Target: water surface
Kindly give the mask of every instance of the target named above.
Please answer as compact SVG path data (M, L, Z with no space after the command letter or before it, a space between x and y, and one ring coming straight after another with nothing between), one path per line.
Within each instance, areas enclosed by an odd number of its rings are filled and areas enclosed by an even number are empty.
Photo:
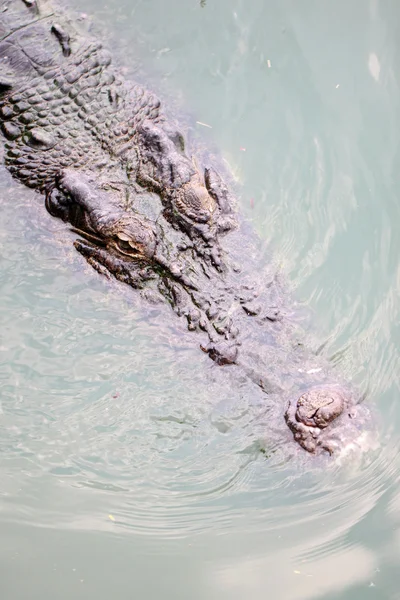
M399 598L399 401L399 172L398 133L400 129L398 58L398 26L400 10L396 2L348 2L237 0L120 0L118 4L89 0L70 3L105 35L125 75L147 81L188 128L189 137L218 152L236 178L239 208L276 254L295 296L311 312L315 347L322 346L341 374L358 387L379 419L379 443L360 459L323 467L316 461L283 460L279 452L266 455L259 450L267 434L261 391L211 363L169 309L146 306L132 291L103 280L72 249L70 232L45 212L42 198L19 185L1 168L0 296L0 446L0 591L7 600L34 598L160 598L250 598L315 599ZM181 345L170 344L180 335Z

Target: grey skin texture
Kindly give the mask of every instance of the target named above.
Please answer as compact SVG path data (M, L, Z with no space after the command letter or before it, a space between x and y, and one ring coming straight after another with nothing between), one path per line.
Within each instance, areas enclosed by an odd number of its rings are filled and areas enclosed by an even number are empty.
M338 432L347 430L349 419L357 419L357 397L347 385L339 383L324 362L306 351L298 342L284 306L284 298L276 272L261 267L259 242L235 211L233 197L216 169L209 165L199 165L186 147L184 136L164 112L157 97L139 84L125 81L111 64L110 55L99 41L93 39L79 19L72 19L46 0L0 0L0 125L4 142L6 166L15 178L44 196L47 210L70 225L79 236L74 246L97 271L108 277L112 276L138 290L149 301L166 301L179 316L186 318L189 330L196 332L199 346L219 365L234 365L264 390L270 401L280 404L281 423L286 422L300 446L310 452L321 450L331 452L341 444Z

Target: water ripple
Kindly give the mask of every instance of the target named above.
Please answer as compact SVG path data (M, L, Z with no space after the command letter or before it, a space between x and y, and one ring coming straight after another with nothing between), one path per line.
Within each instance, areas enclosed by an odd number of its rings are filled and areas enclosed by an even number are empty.
M255 3L254 13L240 0L217 20L224 3L209 3L212 16L204 29L193 21L193 43L179 50L180 20L169 25L178 28L172 53L162 53L155 36L145 40L171 77L174 92L179 71L188 79L189 101L205 123L212 123L214 139L240 180L240 207L264 241L274 249L300 301L313 308L311 345L331 361L343 376L360 388L377 424L378 436L364 453L350 453L337 459L309 457L272 426L264 394L233 370L217 369L165 308L148 307L120 285L104 283L71 249L72 237L63 224L47 216L37 196L14 185L1 170L0 185L3 192L0 238L1 269L0 348L0 472L2 480L0 511L6 521L56 529L104 531L108 534L148 536L160 544L166 539L189 539L210 533L216 546L225 533L241 550L236 563L220 560L213 575L221 590L241 590L242 582L265 570L290 558L291 573L323 571L329 590L366 578L379 562L375 532L382 527L398 542L399 518L399 330L400 240L395 226L399 223L397 144L399 90L390 66L394 60L386 33L377 50L366 35L357 59L345 44L353 41L353 27L336 42L329 34L330 22L320 14L317 28L306 8L278 4ZM205 32L214 27L215 39L220 39L222 23L229 23L231 34L217 54ZM286 597L309 598L303 579ZM358 570L349 575L345 566L350 556ZM221 101L206 98L204 81ZM199 72L190 66L198 54L203 60ZM358 68L342 70L350 55Z

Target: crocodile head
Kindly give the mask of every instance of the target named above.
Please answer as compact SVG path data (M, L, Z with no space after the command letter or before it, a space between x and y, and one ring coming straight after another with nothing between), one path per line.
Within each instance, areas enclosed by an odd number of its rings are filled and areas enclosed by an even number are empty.
M219 365L236 363L259 385L269 393L285 394L283 389L272 389L270 383L273 379L276 355L282 353L282 363L290 364L291 354L273 342L275 328L279 332L279 315L267 309L271 286L266 286L266 296L258 295L256 300L267 308L260 313L254 303L254 290L243 283L243 274L231 270L229 278L222 277L204 242L207 223L197 224L204 237L196 239L194 230L188 231L180 227L165 216L165 205L157 195L144 190L141 204L137 199L137 192L133 192L133 202L124 202L122 192L101 183L99 176L68 168L60 172L46 198L46 206L51 214L70 223L74 231L81 235L74 245L95 269L107 276L111 275L132 287L142 289L146 296L165 298L178 314L187 318L189 328L206 332L206 344L202 348ZM295 381L285 415L285 420L297 443L308 452L315 453L322 451L334 453L349 446L349 440L357 440L364 429L360 424L370 421L365 408L357 404L351 390L325 380L325 376L318 382L318 372L309 383L301 379ZM208 247L215 251L218 240L212 237Z

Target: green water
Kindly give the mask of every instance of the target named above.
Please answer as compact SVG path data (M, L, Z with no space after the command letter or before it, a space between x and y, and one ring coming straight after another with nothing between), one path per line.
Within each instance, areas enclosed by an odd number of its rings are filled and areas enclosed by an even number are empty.
M12 181L5 169L0 170L1 215L0 234L0 597L5 600L165 598L170 599L400 599L399 374L399 200L400 194L398 137L400 129L399 29L400 7L396 1L334 1L206 0L158 0L72 1L106 31L115 56L127 75L146 80L190 126L191 134L219 152L238 181L240 210L275 251L297 297L311 310L316 337L341 374L361 388L379 421L379 444L359 461L321 469L311 460L301 466L258 452L266 425L262 418L262 394L250 385L239 385L201 352L171 310L147 306L131 291L103 280L74 253L66 226L45 213L42 198ZM180 347L170 343L171 334L183 336Z

